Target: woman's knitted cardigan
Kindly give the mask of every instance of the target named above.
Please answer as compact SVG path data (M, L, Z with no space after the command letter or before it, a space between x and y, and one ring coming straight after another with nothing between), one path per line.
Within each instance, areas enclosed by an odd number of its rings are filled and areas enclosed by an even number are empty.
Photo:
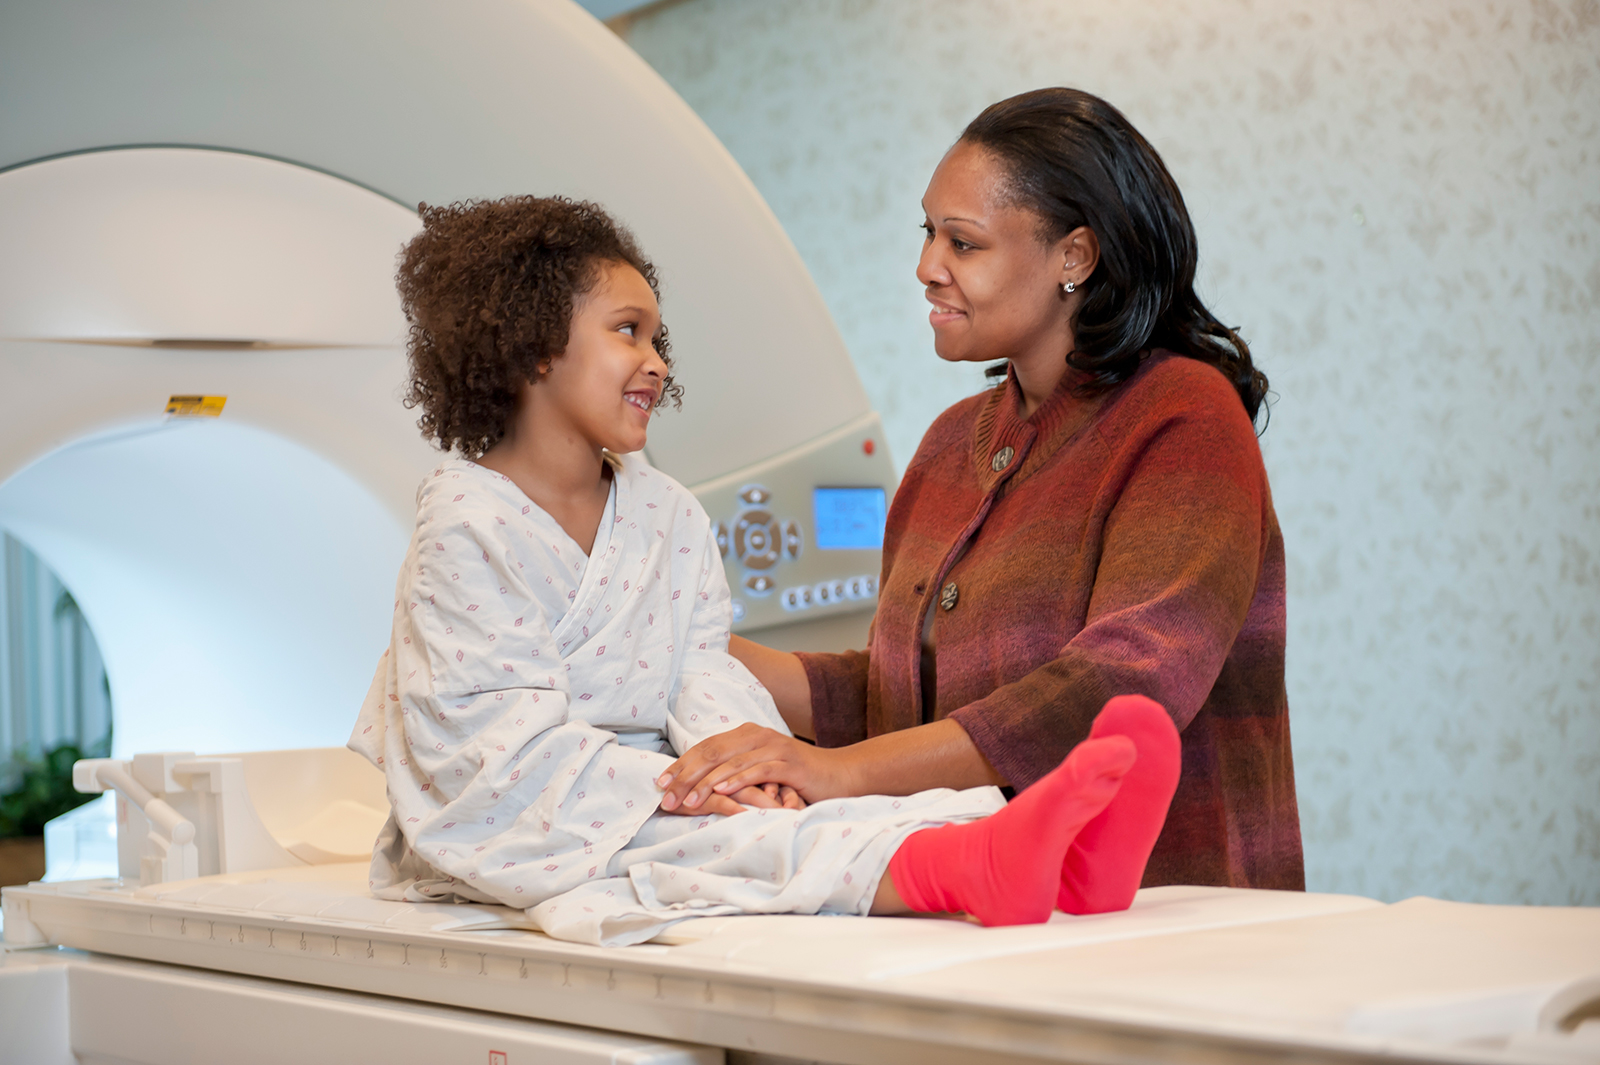
M956 719L993 766L1018 790L1060 763L1110 697L1133 692L1153 698L1170 712L1183 734L1183 776L1143 882L1302 889L1304 881L1284 679L1285 581L1283 545L1254 429L1235 391L1218 370L1195 360L1157 351L1126 383L1096 398L1079 397L1073 371L1029 419L1019 418L1021 395L1016 379L950 407L929 429L905 474L888 515L878 607L866 652L803 655L819 744L839 746L943 717ZM926 714L920 672L924 618L931 607L936 684Z

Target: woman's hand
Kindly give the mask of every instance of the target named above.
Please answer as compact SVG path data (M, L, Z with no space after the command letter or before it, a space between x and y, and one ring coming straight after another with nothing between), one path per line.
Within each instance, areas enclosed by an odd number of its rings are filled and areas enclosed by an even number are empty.
M667 812L704 813L707 803L774 784L779 786L778 805L797 809L813 801L854 793L851 763L837 751L817 748L776 731L753 724L747 724L702 741L667 768L656 783L666 791L660 807Z

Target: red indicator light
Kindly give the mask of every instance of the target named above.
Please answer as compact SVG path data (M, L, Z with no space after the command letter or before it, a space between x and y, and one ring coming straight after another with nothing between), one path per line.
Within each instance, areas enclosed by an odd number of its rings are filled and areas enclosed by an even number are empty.
M875 442L869 438L863 442L862 447L863 453L870 456L875 453Z

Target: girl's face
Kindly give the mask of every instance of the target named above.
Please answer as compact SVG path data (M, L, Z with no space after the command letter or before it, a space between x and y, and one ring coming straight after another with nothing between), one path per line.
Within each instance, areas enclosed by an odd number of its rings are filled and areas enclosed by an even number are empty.
M548 411L592 445L621 454L637 451L645 446L649 420L659 398L669 369L653 345L662 328L657 301L648 283L636 269L624 263L605 262L594 288L575 306L566 349L543 370L534 392Z
M1011 202L1006 195L1006 174L991 153L961 141L947 153L934 173L923 199L925 240L917 272L932 308L929 316L936 353L946 361L1029 361L1029 355L1059 361L1070 341L1070 320L1082 296L1066 297L1059 286L1069 279L1080 285L1086 273L1074 259L1071 237L1088 231L1077 230L1065 240L1047 244L1038 238L1039 216Z

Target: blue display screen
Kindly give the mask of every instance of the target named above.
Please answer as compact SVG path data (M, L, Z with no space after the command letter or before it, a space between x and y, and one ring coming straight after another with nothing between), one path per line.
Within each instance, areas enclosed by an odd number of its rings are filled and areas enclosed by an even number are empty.
M816 544L819 549L882 549L886 519L886 493L882 487L816 487L813 492Z

